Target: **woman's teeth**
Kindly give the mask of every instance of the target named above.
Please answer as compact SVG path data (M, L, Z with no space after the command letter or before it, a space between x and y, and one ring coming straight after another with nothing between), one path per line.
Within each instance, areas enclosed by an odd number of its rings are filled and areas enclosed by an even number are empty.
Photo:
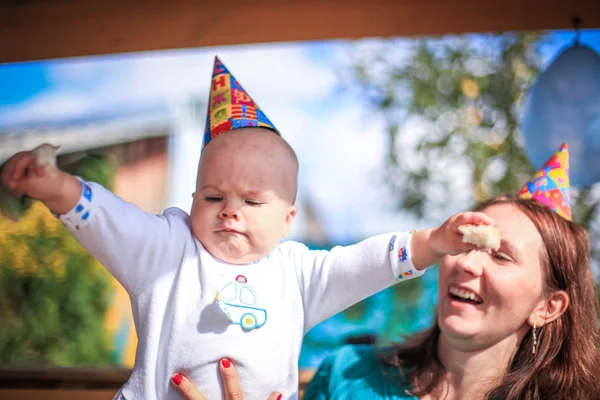
M454 287L450 287L449 291L451 295L455 297L463 300L467 300L478 304L482 302L481 298L479 296L472 292L467 290L461 289Z

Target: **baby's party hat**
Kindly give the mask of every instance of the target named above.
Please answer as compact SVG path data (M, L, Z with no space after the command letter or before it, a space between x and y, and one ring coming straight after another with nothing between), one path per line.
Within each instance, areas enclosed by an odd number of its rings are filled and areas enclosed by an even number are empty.
M569 163L568 147L567 143L563 143L558 150L537 172L534 176L520 191L519 197L526 199L532 199L549 207L560 216L570 221L571 219L570 196Z
M252 127L260 127L270 129L279 134L278 130L274 126L245 90L219 59L215 57L214 66L210 91L203 146L204 147L215 137L220 134L229 131L241 128Z

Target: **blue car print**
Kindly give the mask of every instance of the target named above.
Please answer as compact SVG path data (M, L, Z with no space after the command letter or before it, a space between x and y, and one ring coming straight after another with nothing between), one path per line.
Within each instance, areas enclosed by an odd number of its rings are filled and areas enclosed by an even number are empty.
M253 289L247 284L247 280L243 275L238 275L235 280L230 282L221 289L216 296L216 301L219 307L225 314L231 323L240 325L244 330L249 331L259 328L265 324L267 319L267 314L266 310L256 307L257 297Z

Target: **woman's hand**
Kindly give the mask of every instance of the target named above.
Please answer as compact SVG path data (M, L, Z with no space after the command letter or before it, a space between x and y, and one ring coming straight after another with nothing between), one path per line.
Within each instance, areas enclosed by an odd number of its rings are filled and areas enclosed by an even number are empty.
M244 399L238 376L236 372L235 368L229 359L223 358L219 363L219 371L222 378L226 400L240 400ZM205 396L201 394L194 384L181 374L177 373L171 378L172 384L178 389L185 399L190 400L208 400ZM266 400L281 400L282 396L280 393L274 392Z

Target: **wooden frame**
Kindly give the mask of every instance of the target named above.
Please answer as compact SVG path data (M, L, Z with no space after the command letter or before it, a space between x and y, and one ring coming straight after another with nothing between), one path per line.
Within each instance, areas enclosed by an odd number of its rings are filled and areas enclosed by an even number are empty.
M600 27L600 1L594 0L302 0L223 0L210 2L190 0L0 0L0 63L57 58L169 49L286 41L306 41L328 39L385 36L437 35L447 33L549 29L572 29L572 17L577 14L582 20L582 28Z

